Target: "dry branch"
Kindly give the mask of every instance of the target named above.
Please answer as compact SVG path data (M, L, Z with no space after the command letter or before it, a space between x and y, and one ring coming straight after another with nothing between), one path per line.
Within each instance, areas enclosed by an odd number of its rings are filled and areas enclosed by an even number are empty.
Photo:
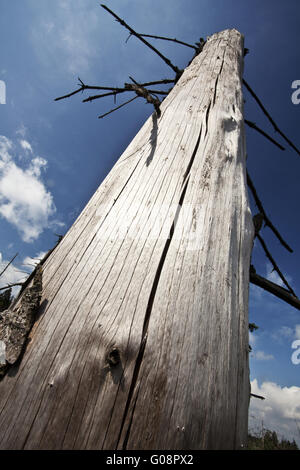
M85 90L95 89L102 90L112 90L112 92L107 94L101 95L98 96L100 97L110 95L115 93L119 93L123 91L125 91L121 88L103 87L97 86L93 86L83 85L85 86L81 86L78 90L75 90L75 91L57 98L56 97L54 101L58 101L64 99L65 99L74 95L77 93L82 92Z
M265 251L266 255L272 264L274 269L278 274L281 279L287 287L291 294L297 298L297 297L293 290L290 286L285 278L279 269L274 259L270 253L266 245L266 244L260 234L257 234L257 238L258 238L261 244L264 251Z
M103 118L108 115L112 113L117 110L133 101L139 97L137 96L136 96L131 99L127 101L107 112L106 113L99 116L98 117L99 119Z
M177 38L172 38L161 36L154 35L144 34L139 33L141 37L148 37L150 38L162 40L174 42L178 44L184 45L184 46L192 48L197 51L198 51L199 48L197 46L175 39ZM127 43L128 39L133 35L131 34L130 34L126 41Z
M101 3L101 7L103 8L113 16L114 16L119 23L123 26L130 31L131 34L135 36L158 55L175 73L177 78L181 75L183 71L178 68L179 67L173 65L172 62L153 46L147 41L138 33L129 26L125 21L120 18L111 10L105 5Z
M256 124L250 121L245 119L245 123L250 127L254 129L265 137L275 145L282 150L285 150L285 148L270 136L265 132L263 130L256 126Z
M289 292L288 290L268 280L254 272L250 270L250 281L251 283L260 287L279 298L283 300L287 303L299 310L300 310L300 300Z
M141 84L141 86L145 87L147 86L159 84L166 84L173 83L176 81L173 79L160 79L162 80L155 81L144 83Z
M128 90L122 89L119 91L114 91L102 94L90 96L82 101L83 103L88 102L90 102L96 99L98 99L109 96L116 96L116 95L124 92Z
M263 400L265 399L265 397L251 393L250 396Z
M252 96L256 101L262 110L265 115L266 115L273 126L275 131L279 133L292 148L300 155L300 151L286 136L278 127L264 106L261 101L254 92L247 82L243 79L243 83Z
M274 226L268 217L258 196L256 190L248 172L247 173L247 183L253 195L253 197L258 208L260 213L262 213L264 217L265 225L269 227L273 232L276 236L280 242L288 251L292 253L293 251L290 247L284 240L278 231Z
M125 83L125 88L126 88L131 91L134 91L138 97L139 96L145 98L148 103L153 104L154 107L157 113L158 117L160 116L160 110L159 108L160 104L160 100L157 98L153 98L150 93L153 93L153 91L148 90L140 85L136 82L130 77L134 82L133 84L129 84ZM158 92L154 91L156 92L154 93L160 93Z
M113 91L108 93L97 95L90 96L82 101L83 102L90 102L94 100L109 96L115 96L118 94L125 92L132 91L136 91L132 84L126 84L125 82L125 88L121 89L118 91ZM160 90L148 90L144 89L149 93L166 95L169 93L168 92ZM142 87L142 84L138 86Z
M17 254L13 256L13 257L8 263L5 267L0 274L0 278L3 274L14 260L18 255L18 253L15 253Z

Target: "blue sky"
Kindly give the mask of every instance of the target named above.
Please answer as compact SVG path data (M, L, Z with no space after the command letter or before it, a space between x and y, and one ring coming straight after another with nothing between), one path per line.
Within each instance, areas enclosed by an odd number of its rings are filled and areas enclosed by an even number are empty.
M0 80L6 85L6 104L0 104L0 262L3 266L17 251L20 255L0 283L21 281L34 262L53 246L56 240L55 233L64 234L152 111L151 106L137 100L102 120L96 118L114 106L112 97L84 104L82 94L56 103L53 99L77 88L78 76L89 85L122 86L130 75L140 82L173 77L173 72L158 57L132 37L126 44L127 32L93 0L0 0ZM251 50L245 59L245 78L260 97L281 129L300 147L299 123L300 106L292 103L292 82L300 79L299 42L300 5L298 0L279 1L275 0L163 0L107 0L106 4L140 32L174 37L192 43L217 31L233 27L245 34L245 46ZM250 419L254 427L268 426L300 441L296 423L300 426L300 366L292 363L292 342L300 337L300 312L257 287L251 286L249 316L260 328L249 338L253 349L250 361L253 392L267 396L265 401L251 400ZM300 246L299 234L300 158L289 146L282 152L251 129L247 129L248 169L268 215L294 250L293 255L287 252L267 228L262 233L267 245L296 292L300 296L299 256ZM178 66L183 68L191 58L191 50L175 44L155 42L156 46ZM245 89L245 116L274 136L273 128ZM252 257L258 273L279 282L257 242Z

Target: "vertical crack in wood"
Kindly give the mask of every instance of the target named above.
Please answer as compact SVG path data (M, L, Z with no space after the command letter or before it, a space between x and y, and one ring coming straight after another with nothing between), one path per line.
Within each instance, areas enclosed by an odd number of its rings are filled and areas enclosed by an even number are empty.
M200 142L202 130L202 123L201 126L198 138L193 152L191 158L189 162L186 170L184 174L182 185L183 186L185 185L188 175L189 177L190 171L192 166L198 149Z
M226 48L223 55L222 63L216 79L215 84L214 91L213 102L213 106L215 105L217 89L217 87L219 79L220 76L223 68L224 62L224 58L226 50Z
M208 123L209 113L211 105L211 101L209 101L206 111L205 118L206 125L205 134L204 138L206 138L208 131Z
M139 372L141 367L147 340L148 327L153 306L155 296L163 268L167 255L174 233L177 220L184 201L185 196L189 181L189 174L197 152L200 143L202 128L201 124L199 135L185 174L183 185L184 184L180 197L179 202L170 230L169 235L166 242L156 271L145 314L143 326L141 342L134 369L130 387L126 404L121 424L116 446L118 448L125 423L131 403L138 379ZM133 419L138 392L137 391L128 426L123 441L122 449L125 450L128 442Z

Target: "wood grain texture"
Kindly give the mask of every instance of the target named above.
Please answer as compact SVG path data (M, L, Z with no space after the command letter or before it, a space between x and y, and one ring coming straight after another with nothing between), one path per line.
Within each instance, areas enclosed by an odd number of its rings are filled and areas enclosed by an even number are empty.
M43 284L42 309L31 333L31 340L18 367L12 368L0 384L0 449L162 449L237 448L246 442L249 395L248 344L248 295L250 256L253 237L253 226L247 195L242 90L243 38L237 30L227 30L210 37L201 53L193 61L161 106L161 116L152 115L127 148L73 225L43 266Z

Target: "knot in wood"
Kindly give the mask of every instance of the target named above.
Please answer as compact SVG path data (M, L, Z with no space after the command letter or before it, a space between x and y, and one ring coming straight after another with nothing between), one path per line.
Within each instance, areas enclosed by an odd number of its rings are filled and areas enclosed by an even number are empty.
M120 363L120 353L118 349L117 348L113 348L109 353L107 357L107 361L111 367L114 367Z

